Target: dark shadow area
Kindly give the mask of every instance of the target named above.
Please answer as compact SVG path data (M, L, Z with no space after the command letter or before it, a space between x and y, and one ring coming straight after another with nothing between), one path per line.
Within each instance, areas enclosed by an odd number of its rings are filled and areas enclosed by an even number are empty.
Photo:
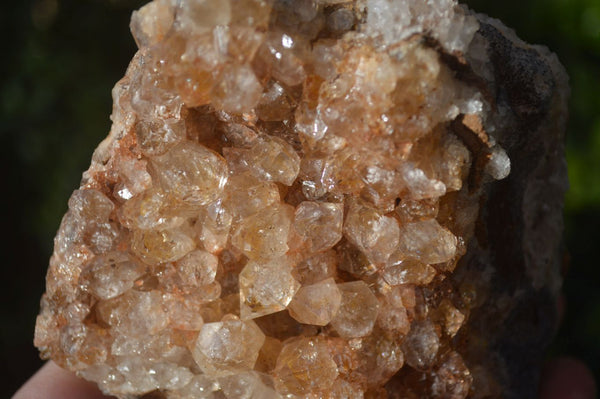
M600 376L600 293L599 287L600 273L598 254L598 231L600 224L600 208L590 208L569 215L566 228L566 241L569 251L570 264L564 284L564 290L567 300L567 307L564 321L552 349L555 354L559 355L568 354L584 360L595 374L597 381Z

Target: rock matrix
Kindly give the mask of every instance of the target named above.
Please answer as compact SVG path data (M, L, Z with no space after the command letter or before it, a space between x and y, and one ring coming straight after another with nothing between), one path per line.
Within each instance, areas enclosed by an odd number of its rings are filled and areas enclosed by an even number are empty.
M121 398L201 399L284 398L534 398L538 364L555 325L554 299L560 286L559 270L562 195L566 186L563 143L567 81L561 65L546 49L525 44L499 22L473 13L452 0L155 0L132 14L131 28L139 49L115 90L111 133L98 147L57 233L34 339L43 356L95 383L106 393Z

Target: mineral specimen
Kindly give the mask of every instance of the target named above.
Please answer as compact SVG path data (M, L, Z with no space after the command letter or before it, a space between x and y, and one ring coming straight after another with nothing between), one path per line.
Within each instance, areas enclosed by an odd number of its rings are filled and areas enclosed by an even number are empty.
M197 399L202 398L534 398L539 361L555 327L554 301L560 286L559 275L562 195L566 185L563 145L567 83L562 66L546 49L525 44L499 22L473 12L451 0L154 0L133 14L131 28L139 48L125 76L113 89L114 105L110 135L97 149L79 190L74 191L56 238L34 340L43 355L119 398Z

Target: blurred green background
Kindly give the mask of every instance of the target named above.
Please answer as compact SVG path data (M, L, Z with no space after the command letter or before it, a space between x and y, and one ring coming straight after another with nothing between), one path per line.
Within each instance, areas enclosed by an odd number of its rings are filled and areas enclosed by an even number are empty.
M110 89L122 75L135 50L135 45L128 31L129 14L145 2L141 0L23 0L4 3L0 9L0 27L3 40L0 67L0 168L2 229L0 235L0 313L0 397L9 397L41 363L32 344L33 327L40 297L44 289L44 277L55 231L66 208L69 195L78 185L83 170L87 168L93 149L109 131L111 104ZM547 45L557 53L569 72L572 89L568 135L568 157L571 188L567 195L566 218L566 240L571 259L570 268L564 287L567 298L567 315L551 351L553 355L565 354L583 358L598 377L600 373L600 256L600 99L600 0L468 0L467 4L472 8L498 18L515 29L520 37L529 42Z

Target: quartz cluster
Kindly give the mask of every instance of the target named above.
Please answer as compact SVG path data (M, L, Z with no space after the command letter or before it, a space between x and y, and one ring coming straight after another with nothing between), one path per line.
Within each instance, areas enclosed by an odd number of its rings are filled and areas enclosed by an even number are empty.
M97 149L80 188L74 192L56 238L34 341L43 356L97 384L105 393L122 398L213 399L271 398L464 398L529 397L519 378L532 375L548 335L520 324L544 318L559 286L557 266L564 169L561 152L565 78L558 62L544 49L525 45L498 22L475 14L451 0L154 0L133 14L131 28L139 49L124 77L114 88L113 128ZM526 342L523 331L535 337L534 353L523 363L505 338Z

